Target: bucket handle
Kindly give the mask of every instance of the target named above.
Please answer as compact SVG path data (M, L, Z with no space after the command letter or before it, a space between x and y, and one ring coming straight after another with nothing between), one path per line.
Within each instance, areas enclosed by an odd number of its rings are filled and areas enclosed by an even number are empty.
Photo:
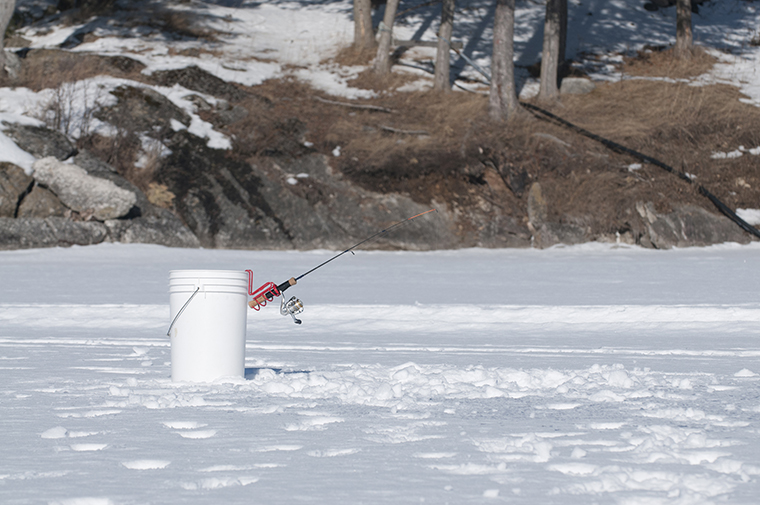
M191 301L193 299L200 289L200 287L197 287L196 289L190 297L181 308L173 319L167 332L167 336L170 336L171 329L172 329L177 320Z

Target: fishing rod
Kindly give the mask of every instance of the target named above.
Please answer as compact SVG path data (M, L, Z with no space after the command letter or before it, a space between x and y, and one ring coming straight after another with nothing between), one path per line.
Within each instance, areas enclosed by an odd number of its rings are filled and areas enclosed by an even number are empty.
M281 315L290 315L296 324L300 324L303 322L295 316L303 311L303 303L294 296L285 302L284 292L290 287L296 285L299 280L343 255L349 252L353 253L354 249L373 240L382 235L387 233L396 228L404 225L421 216L438 211L435 209L431 209L397 222L390 226L379 231L296 277L292 277L278 285L272 282L267 282L254 291L252 290L253 274L249 269L249 293L253 298L249 303L250 307L258 311L269 302L273 301L275 297L282 296L280 311Z

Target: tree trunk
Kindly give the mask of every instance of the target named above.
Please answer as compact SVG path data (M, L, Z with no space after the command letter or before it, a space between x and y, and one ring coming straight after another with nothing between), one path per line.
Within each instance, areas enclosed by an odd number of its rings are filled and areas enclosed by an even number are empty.
M674 50L674 54L676 58L685 59L691 56L693 42L691 12L691 0L677 0L676 6L677 18L676 43Z
M353 4L354 22L354 47L360 51L373 48L375 45L375 38L372 25L371 8L371 0L354 0Z
M514 54L514 26L515 0L496 0L496 9L494 19L492 65L492 75L489 99L489 115L492 119L500 121L510 119L519 108L515 87L513 58Z
M540 79L540 86L538 99L542 101L553 101L559 99L558 82L558 76L561 30L560 0L547 0L546 7Z
M433 89L439 91L448 91L451 89L450 82L450 44L453 27L453 22L455 6L455 0L442 0L442 9L441 24L438 35L438 42L435 69L434 85Z
M399 1L400 0L387 0L384 15L384 19L379 28L380 36L376 59L374 65L374 72L379 75L386 75L390 70L390 51L392 39L392 29Z
M4 36L6 29L15 9L16 0L0 0L0 77L5 75L5 67Z
M568 26L568 7L567 0L557 0L559 4L560 22L560 36L559 49L558 64L561 69L564 64L566 59L567 24ZM559 79L558 84L559 86Z

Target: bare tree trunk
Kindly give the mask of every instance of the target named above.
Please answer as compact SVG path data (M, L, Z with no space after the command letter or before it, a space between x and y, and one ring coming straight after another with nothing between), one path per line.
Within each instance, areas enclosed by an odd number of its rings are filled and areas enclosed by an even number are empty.
M4 44L3 40L6 29L15 9L16 0L0 0L0 76L5 76L5 59Z
M371 8L371 0L354 0L353 4L354 22L354 46L357 50L361 51L375 47L375 38L372 25Z
M514 30L515 0L496 0L496 9L494 19L492 65L492 75L489 99L489 116L495 120L509 120L519 108L515 87L514 70Z
M438 42L435 69L435 73L433 89L439 91L448 91L451 89L450 84L450 44L453 27L453 22L455 6L455 0L442 0L442 9L441 24L438 35Z
M675 57L683 59L691 57L693 41L691 14L691 0L677 0L676 5L677 19L676 42L674 50Z
M560 35L559 50L558 63L561 69L566 59L567 24L568 26L568 5L567 0L556 0L559 2L560 22Z
M558 82L558 76L561 30L560 0L547 0L544 29L542 59L541 63L540 84L538 99L542 101L553 101L559 99Z
M399 1L400 0L387 0L384 15L384 19L379 28L380 34L380 38L376 57L374 65L374 72L379 75L386 75L390 70L390 50L392 39L392 29Z

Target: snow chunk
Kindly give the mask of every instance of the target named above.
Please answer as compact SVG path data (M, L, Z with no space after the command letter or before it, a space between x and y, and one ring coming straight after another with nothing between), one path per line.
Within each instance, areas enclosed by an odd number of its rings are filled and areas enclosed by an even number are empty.
M78 498L74 498L66 499L59 501L50 502L50 505L114 505L114 502L107 498L95 497L82 497Z
M136 470L149 470L162 469L167 467L170 463L169 461L144 459L142 460L138 460L123 462L122 463L123 466L129 469Z
M723 152L713 152L711 155L711 159L731 159L740 157L743 155L742 151L738 149L727 153Z
M104 449L109 445L107 444L90 443L92 444L74 444L69 447L76 452L90 452L99 451Z
M58 427L52 428L47 430L40 435L41 438L46 439L56 439L65 438L67 434L67 429L63 427L59 426Z
M734 374L735 377L755 377L758 375L757 374L745 368Z
M197 431L185 431L177 432L181 437L191 439L205 439L210 438L216 435L216 430L199 430Z

